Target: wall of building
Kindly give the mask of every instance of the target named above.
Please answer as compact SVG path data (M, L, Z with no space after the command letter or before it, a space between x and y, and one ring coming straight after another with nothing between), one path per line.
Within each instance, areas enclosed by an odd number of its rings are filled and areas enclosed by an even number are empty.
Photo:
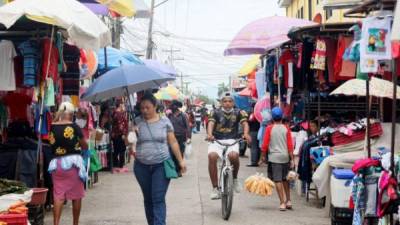
M309 20L313 20L313 19L318 13L321 14L323 23L327 23L346 22L354 21L355 20L350 18L346 18L342 15L345 13L346 9L342 9L334 10L330 12L323 9L323 0L293 0L290 6L286 8L286 16L296 18L301 18ZM309 13L311 9L311 19ZM327 15L331 15L328 17L327 19Z

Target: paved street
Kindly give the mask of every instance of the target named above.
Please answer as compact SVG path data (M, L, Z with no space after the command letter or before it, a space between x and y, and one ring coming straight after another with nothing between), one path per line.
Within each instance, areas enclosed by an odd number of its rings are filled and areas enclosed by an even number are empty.
M187 162L188 166L188 173L182 179L174 180L169 189L167 200L168 214L167 221L169 225L218 225L222 224L243 225L266 225L270 224L289 225L297 224L302 225L319 225L330 224L324 209L319 209L293 193L294 211L278 212L278 199L275 192L272 197L264 198L244 192L235 196L232 215L228 223L221 219L220 212L220 201L210 201L209 194L211 189L207 169L207 144L203 140L205 134L196 134L193 139L193 154ZM94 188L87 192L87 196L84 200L81 218L81 225L146 225L141 192L133 173L121 174L100 173L100 183L96 184ZM257 172L265 172L265 168L249 168L245 166L249 158L241 158L240 180L243 182L245 178ZM64 209L62 220L62 225L72 225L71 204L69 203ZM46 225L52 225L52 216L50 212L46 217Z

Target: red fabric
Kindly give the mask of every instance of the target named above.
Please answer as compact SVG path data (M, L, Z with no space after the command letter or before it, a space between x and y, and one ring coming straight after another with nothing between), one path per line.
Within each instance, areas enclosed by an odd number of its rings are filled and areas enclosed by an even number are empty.
M380 161L378 160L376 160L368 158L367 159L363 159L355 161L355 162L352 168L352 171L357 174L359 171L359 170L373 166L378 166L380 165Z
M334 66L334 78L336 81L347 80L354 78L355 78L356 68L356 64L350 61L343 60L343 55L347 47L349 47L353 40L353 38L351 37L340 36L338 41L338 45L337 50Z
M332 141L335 146L348 144L351 143L364 140L366 131L365 130L363 131L358 131L354 132L352 136L348 136L339 132L340 131L335 132L332 136ZM376 123L371 125L370 135L372 139L373 138L381 136L383 134L383 130L381 125L380 123Z
M291 52L289 52L291 51L286 49L286 50L283 51L281 56L279 59L279 64L283 66L283 74L284 84L286 88L289 88L289 82L288 84L289 78L288 80L289 72L289 65L288 65L291 61L292 63L294 62L294 58Z
M80 49L80 62L83 64L87 64L88 60L87 59L86 52L82 49Z
M44 39L42 43L42 76L44 80L46 75L48 64L48 60L50 57L49 73L48 77L49 75L53 80L57 80L59 75L58 72L59 52L57 48L54 44L55 43L50 43L50 39ZM50 51L50 46L52 45L51 50L51 54Z
M392 54L393 58L399 58L400 54L400 41L392 41Z
M250 79L254 80L256 76L256 71L258 70L253 70L252 72L248 74L248 78L250 81Z
M53 182L53 195L56 200L77 200L82 199L85 195L84 185L79 176L79 170L75 167L70 168L72 169L67 170L63 170L61 164L61 160L57 158L57 169L51 173Z
M272 125L267 126L264 136L262 145L261 150L264 153L268 153L268 150L271 138L271 133L274 126L274 124L270 124ZM287 144L288 152L291 153L292 153L294 148L291 131L290 130L288 126L285 126L287 130Z
M3 102L9 107L10 113L10 119L13 121L28 121L27 110L28 105L32 102L32 98L26 95L18 93L9 93L3 98Z
M336 81L334 73L335 69L334 68L335 61L335 57L337 53L337 47L336 42L332 39L325 38L324 40L326 44L326 60L329 78L329 82L334 83L336 83Z

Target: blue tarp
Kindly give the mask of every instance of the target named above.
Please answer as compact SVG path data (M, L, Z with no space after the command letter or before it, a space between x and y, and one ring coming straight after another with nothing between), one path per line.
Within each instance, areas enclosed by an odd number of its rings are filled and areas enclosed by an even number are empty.
M251 106L253 101L252 100L250 97L241 96L237 93L234 93L233 95L235 103L235 104L239 109L244 110L248 112L249 112L253 109L252 108Z
M100 72L104 72L113 69L120 67L121 65L138 64L144 64L139 58L132 53L125 50L122 50L110 47L106 47L107 54L107 70L105 67L105 59L104 48L100 49L98 52L98 56L99 66L98 68Z

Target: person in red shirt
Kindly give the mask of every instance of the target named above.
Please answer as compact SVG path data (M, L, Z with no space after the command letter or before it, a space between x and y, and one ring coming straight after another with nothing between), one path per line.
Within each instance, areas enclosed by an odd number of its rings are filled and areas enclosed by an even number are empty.
M117 107L114 112L112 117L113 121L112 132L112 139L114 151L114 166L118 168L123 168L125 163L126 141L127 136L128 132L128 120L127 113L125 110L124 102L120 99L116 101L116 107Z
M289 127L282 122L283 116L283 111L278 107L272 108L272 117L274 122L266 128L262 148L261 147L262 155L262 161L265 161L267 153L268 155L268 177L275 182L277 191L280 201L280 205L279 210L284 211L287 209L292 209L292 205L290 197L290 189L287 177L290 169L294 167L293 146L292 136Z

